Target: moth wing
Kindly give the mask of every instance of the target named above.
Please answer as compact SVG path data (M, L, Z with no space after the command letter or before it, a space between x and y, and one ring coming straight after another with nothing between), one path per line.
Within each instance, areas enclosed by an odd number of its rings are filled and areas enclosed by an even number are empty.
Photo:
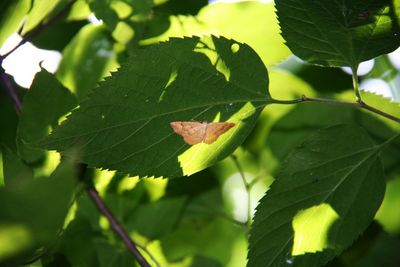
M170 124L175 133L176 133L182 136L187 144L193 145L202 142L205 136L205 132L207 127L207 123L195 122L177 121L175 122L171 122Z
M210 144L216 141L219 137L219 136L223 134L236 125L234 124L236 123L224 122L212 122L214 123L209 123L206 130L204 141L206 144Z

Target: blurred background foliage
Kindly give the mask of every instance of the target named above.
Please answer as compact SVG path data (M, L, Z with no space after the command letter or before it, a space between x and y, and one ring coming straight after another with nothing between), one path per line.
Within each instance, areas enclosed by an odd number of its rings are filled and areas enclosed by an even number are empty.
M225 36L250 45L258 54L269 70L271 96L280 99L291 99L304 95L353 100L351 78L344 70L336 68L324 68L306 64L291 54L281 37L273 3L254 1L209 4L206 0L78 0L63 18L50 26L30 42L38 48L57 51L62 55L55 76L70 92L62 92L61 88L53 96L43 92L43 99L62 99L57 114L48 114L38 106L24 109L20 119L4 89L0 89L0 148L0 266L101 266L134 266L135 261L112 232L105 218L101 216L73 178L77 176L69 163L53 152L39 153L17 149L16 136L25 135L29 138L49 132L74 105L86 97L99 81L118 69L133 47L145 46L174 37L211 34ZM152 266L190 267L245 267L247 251L247 232L248 196L239 171L231 157L212 167L189 177L173 179L126 177L110 171L90 170L84 174L86 179L94 179L96 187L109 207L135 240ZM270 105L263 111L253 132L235 154L251 187L251 213L274 179L276 172L287 153L318 129L341 123L357 124L366 128L371 137L379 143L400 129L398 125L360 110L319 104ZM383 159L388 179L385 198L374 223L354 245L333 262L329 266L399 266L400 222L400 157L400 143L383 152ZM0 5L0 48L15 33L25 34L51 18L67 4L68 0L21 0L17 1L2 1ZM386 110L393 115L400 116L400 67L393 54L381 56L373 61L368 71L361 76L362 86L377 80L383 89L379 92L364 92L366 102ZM43 71L33 79L32 90L44 90L48 84L56 82ZM26 121L34 120L39 114L48 118L45 124L29 126ZM26 93L25 86L15 83L22 98ZM29 104L29 98L25 98L24 107ZM7 70L7 61L2 66Z

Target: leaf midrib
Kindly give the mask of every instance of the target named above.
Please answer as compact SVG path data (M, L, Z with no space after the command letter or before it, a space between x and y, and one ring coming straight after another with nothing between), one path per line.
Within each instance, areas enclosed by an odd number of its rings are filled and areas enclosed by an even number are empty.
M240 103L255 102L264 102L265 104L272 103L272 100L268 99L245 99L247 100L227 101L218 102L211 104L206 104L202 105L194 106L187 108L178 109L173 111L162 113L147 117L118 124L98 129L88 132L80 134L67 136L66 137L58 138L53 138L53 141L57 141L66 140L73 138L80 137L105 131L129 125L138 122L145 120L151 120L164 116L191 110L195 109L204 108L209 106L210 108L213 107L221 105L234 104ZM67 119L66 124L68 121Z

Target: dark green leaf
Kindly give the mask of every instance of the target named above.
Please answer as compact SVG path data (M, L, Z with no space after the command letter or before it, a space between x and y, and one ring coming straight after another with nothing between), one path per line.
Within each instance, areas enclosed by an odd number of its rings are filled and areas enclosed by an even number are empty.
M398 237L390 235L382 231L374 245L366 255L363 255L360 260L354 267L378 267L382 266L389 267L395 267L400 266L400 255L398 252L398 247L400 247L400 241Z
M43 156L43 151L38 149L28 147L24 144L34 142L44 138L48 133L50 128L56 126L60 117L70 111L77 103L75 97L66 89L59 82L53 75L42 69L42 71L36 75L35 79L30 89L24 98L23 105L17 132L17 143L18 149L23 159L30 163L37 161Z
M14 183L0 189L0 225L0 265L10 261L16 256L32 251L55 240L58 232L62 226L66 214L70 205L75 185L74 177L74 173L69 163L62 163L49 178L27 179L21 180L18 184ZM17 261L24 260L17 257Z
M233 247L235 243L241 235L239 227L224 219L216 219L203 224L196 224L192 222L185 223L178 226L177 229L161 239L161 243L164 254L169 261L176 261L188 256L199 254L224 266L233 258Z
M102 19L111 30L115 29L119 20L116 10L113 10L111 6L110 1L104 0L86 0L89 4L91 10L93 11L97 18Z
M63 255L70 262L71 266L75 266L90 267L99 266L99 260L96 253L96 247L95 245L96 239L104 238L100 232L94 230L91 226L90 222L84 218L80 217L70 223L64 233L60 241L59 247L57 248L57 252Z
M302 79L310 85L314 90L325 94L342 92L352 87L352 81L351 77L340 68L328 68L321 66L316 65L312 65L302 61L299 61L297 57L292 56L287 60L278 65L283 68Z
M365 229L369 225L381 203L385 189L384 174L378 155L382 147L376 146L363 130L357 127L348 125L338 125L320 131L296 149L290 153L271 188L258 206L250 236L249 266L281 266L287 264L294 266L319 266L324 264L351 244Z
M119 267L134 267L138 266L137 262L133 255L128 252L125 247L119 247L115 244L99 239L101 240L95 240L95 244L97 256L99 260L99 267L114 267L112 266Z
M139 205L132 213L127 219L128 224L132 229L137 231L151 240L158 239L163 235L170 232L173 227L176 223L182 211L186 198L182 197L176 198L168 198L159 200L153 203L143 204Z
M213 171L207 169L192 175L191 174L190 178L184 177L173 179L169 181L164 198L176 197L178 196L186 198L186 202L179 220L179 223L186 222L194 224L205 224L217 218L228 218L230 216L225 209L219 182Z
M191 267L206 267L204 266L211 267L221 267L224 265L222 265L218 262L212 259L202 256L195 256L190 266Z
M176 39L141 50L135 50L118 72L100 84L99 88L56 130L41 144L49 148L64 152L73 146L78 146L81 151L82 161L92 166L117 170L121 172L142 176L163 176L174 177L191 174L208 167L233 152L243 141L251 130L260 111L269 101L267 71L257 54L249 47L224 38L208 37L203 39L195 38ZM236 124L230 131L223 135L215 142L209 145L203 143L192 146L185 144L181 136L174 133L170 126L171 121L230 121Z
M303 59L312 63L328 66L347 66L356 67L361 62L395 50L400 45L399 6L399 0L347 0L339 1L323 0L319 1L311 0L276 0L276 5L283 36L292 52Z
M33 170L23 162L15 152L7 148L2 148L3 171L4 175L4 183L7 185L12 184L16 184L26 179L29 180L33 178Z
M346 266L350 267L355 266L357 262L358 262L369 252L376 242L379 237L383 232L382 228L377 222L372 222L357 240L353 244L337 257L327 264L326 267L337 267L341 266L345 267Z
M88 21L62 21L54 24L50 27L47 28L34 38L31 41L34 45L42 49L62 51L71 40Z
M184 14L189 14L194 15L203 7L207 5L208 1L206 0L186 1L188 0L166 0L168 1L163 1L164 3L155 7L155 12L158 12L166 14L177 14L175 15Z
M199 195L208 191L219 187L219 182L213 173L208 169L207 169L192 175L189 180L187 177L183 177L172 179L168 181L168 185L166 189L165 196L168 197L189 196L187 197L193 198Z

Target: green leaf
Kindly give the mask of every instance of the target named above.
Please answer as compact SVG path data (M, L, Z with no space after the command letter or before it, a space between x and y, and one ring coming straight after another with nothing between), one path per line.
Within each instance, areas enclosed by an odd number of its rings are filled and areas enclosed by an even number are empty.
M319 1L311 0L275 0L282 34L293 53L310 63L328 66L347 66L356 67L361 62L392 51L400 45L399 6L399 0L349 0L339 1L323 0Z
M225 209L224 205L220 188L220 183L215 174L215 169L207 169L190 176L190 179L183 177L169 180L164 198L170 198L174 199L178 197L186 199L185 205L180 218L179 223L187 222L194 224L206 224L216 218L225 218L229 217Z
M31 0L21 0L17 1L3 1L0 5L0 48L3 44L12 33L17 32L23 23L23 19L27 12L28 12L31 5Z
M97 26L89 24L82 28L79 32L66 47L63 51L63 58L57 71L56 75L63 85L72 91L77 97L80 100L84 99L90 91L97 85L98 81L112 69L113 69L112 63L115 58L115 54L113 50L113 43L104 26Z
M156 6L154 9L155 12L166 14L188 14L195 15L202 7L207 6L208 2L207 0L198 0L194 1L180 0L157 0L153 2L161 2L161 4Z
M297 57L291 56L286 60L279 65L280 68L282 68L301 79L312 87L315 91L325 95L326 94L330 94L339 93L345 91L349 91L349 88L352 88L352 80L346 72L339 68L327 68L322 66L309 64L303 61L299 61ZM353 101L354 99L354 92L353 94Z
M275 156L280 160L284 159L288 154L294 148L317 130L327 127L342 123L351 124L356 124L362 126L374 140L379 143L383 142L393 136L396 132L368 112L367 113L352 107L335 106L318 103L310 103L308 104L302 104L295 107L272 126L270 133L264 137L267 147L271 149ZM397 155L400 151L394 147L392 149L392 155Z
M182 197L178 197L176 198L168 198L159 200L153 203L148 203L139 205L131 214L127 219L127 223L132 229L137 231L151 240L157 239L166 234L170 232L177 221L182 211L186 198Z
M382 146L376 146L361 128L348 125L338 125L320 131L293 151L287 158L270 190L260 202L255 216L250 238L249 259L249 266L280 266L288 264L292 266L319 266L326 263L345 248L349 246L365 229L369 225L381 203L385 189L383 169L378 156Z
M262 3L254 1L247 1L235 3L220 3L209 5L202 9L196 17L201 23L206 25L213 31L223 36L237 40L237 41L246 43L254 49L262 59L266 66L277 64L291 54L289 50L285 45L282 37L281 37L273 3Z
M86 20L91 13L92 13L86 0L76 0L76 1L71 7L70 11L67 16L66 19L67 21L82 20Z
M13 258L19 255L31 252L40 247L56 239L58 232L62 226L66 214L71 203L73 191L75 184L73 167L67 162L63 162L54 172L50 177L34 179L21 179L19 183L0 188L0 202L2 203L0 207L0 265L7 266L12 266ZM15 258L16 261L25 260L22 258Z
M123 267L135 267L139 266L135 258L129 253L125 247L119 247L111 243L106 240L98 239L100 240L95 240L96 253L99 260L99 267L110 267L114 266Z
M221 218L210 221L204 224L197 225L192 222L181 224L177 226L176 230L171 232L160 240L166 258L170 261L176 261L188 256L199 254L203 256L211 259L225 266L233 256L233 247L235 243L241 235L240 228L227 220Z
M67 0L54 0L50 1L46 0L34 0L33 3L32 8L29 13L26 19L23 30L23 34L25 34L30 31L32 30L40 24L49 19L54 15L57 10L59 10L65 6L68 2Z
M59 82L53 75L43 69L36 76L30 89L24 98L22 109L17 131L17 147L23 159L30 163L34 162L40 159L44 154L44 151L26 146L25 144L37 141L48 135L50 128L55 126L58 124L57 120L76 106L77 102L74 96L66 89Z
M186 177L182 177L174 179L169 180L165 193L165 197L174 197L187 196L191 199L212 189L219 188L220 183L215 176L215 173L209 169L204 170L193 175L188 180ZM210 201L214 204L216 202Z
M400 233L400 215L397 211L400 204L400 176L394 179L388 180L386 188L385 197L376 215L376 220L384 227L385 231L394 235Z
M7 148L2 148L3 171L4 175L4 182L6 185L13 184L17 184L25 179L30 181L33 177L33 170L23 162L19 156L13 151Z
M269 101L267 70L258 56L249 46L223 38L209 37L201 39L194 38L176 39L141 50L134 50L119 71L101 83L99 88L73 112L71 116L40 145L66 153L71 146L78 146L81 152L82 161L92 166L116 170L135 176L162 176L175 177L191 174L206 168L233 152L244 140L252 128L260 111ZM219 137L217 141L209 145L202 143L192 146L185 144L181 136L174 133L170 126L171 121L230 121L236 124L231 130Z
M148 20L153 16L152 8L154 4L152 0L139 0L119 1L97 0L88 0L90 7L98 18L104 21L105 26L110 30L115 41L123 46L125 46L131 43L135 45L137 44L137 40L141 39L142 33L148 26L146 25Z
M122 267L132 267L137 266L136 260L122 244L116 244L115 241L110 240L99 231L92 228L90 222L83 218L76 218L67 228L62 236L56 251L52 256L54 256L44 260L47 264L43 267L62 266L97 267L111 267L115 266ZM60 264L61 259L64 265Z
M273 98L278 99L290 100L298 97L304 95L311 97L316 95L311 86L310 85L289 72L278 69L273 69L269 71L270 83L269 90ZM245 147L254 153L259 153L261 147L265 147L266 137L271 128L280 118L293 109L297 107L296 105L272 105L266 107L262 112L255 128L250 137L246 140Z
M170 37L181 37L193 35L199 35L216 34L242 42L247 44L254 49L261 58L266 66L273 65L286 58L290 53L289 49L284 45L284 41L279 32L279 28L273 4L271 3L261 3L254 1L245 1L247 2L229 3L219 3L206 6L200 10L199 14L195 17L189 16L171 16L168 23L169 29L161 34L157 33L160 29L160 19L151 21L154 25L148 30L147 35L155 35L141 42L146 44L166 40Z
M106 24L111 30L115 29L117 24L119 20L117 12L111 8L111 5L109 1L105 0L88 0L89 5L91 10L93 11L97 18L104 20Z
M189 179L185 177L170 180L167 186L165 200L172 196L175 200L177 195L181 197L186 196L186 202L179 219L172 229L161 238L161 244L164 253L169 261L176 261L185 257L193 257L192 266L215 266L212 264L217 264L223 266L232 266L244 266L245 258L245 244L239 252L235 250L240 242L245 242L244 228L235 224L225 210L221 189L218 185L218 179L215 175L215 170L207 169L193 175Z
M34 45L42 49L62 51L68 44L71 40L79 31L83 26L87 24L87 21L58 21L51 26L47 28L38 35L34 37L31 41Z
M392 267L398 267L400 260L400 255L397 248L400 246L400 241L398 237L390 235L382 231L375 242L375 243L365 256L365 253L357 264L352 266L359 267L375 267L379 266Z
M195 256L193 259L192 263L191 263L190 267L205 267L203 266L212 267L224 267L220 263L212 259L202 256Z
M57 249L57 253L61 254L67 259L71 266L80 266L84 267L99 266L99 260L97 256L95 243L97 239L104 238L100 232L93 229L90 223L86 218L78 217L69 224L61 238L60 243ZM49 265L52 266L59 266L57 265Z
M391 62L388 55L385 55L378 57L375 59L373 67L371 71L363 77L363 80L370 79L381 79L387 82L391 90L390 92L397 102L400 102L400 94L397 94L396 85L398 82L396 84L396 78L399 74L399 70L396 69L396 68Z
M361 93L363 101L372 106L382 111L392 115L398 118L400 118L400 104L392 101L389 99L376 94L362 91ZM399 123L393 121L385 118L377 114L371 113L374 115L396 130L400 130L400 128Z

